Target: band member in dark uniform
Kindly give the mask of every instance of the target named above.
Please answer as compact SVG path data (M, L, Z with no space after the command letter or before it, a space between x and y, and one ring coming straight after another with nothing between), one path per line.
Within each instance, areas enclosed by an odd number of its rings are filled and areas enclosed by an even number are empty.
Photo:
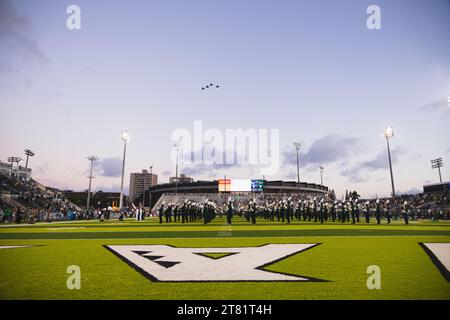
M171 222L171 217L172 205L170 202L164 213L166 222L167 223Z
M386 218L388 223L392 222L391 221L390 214L389 201L388 199L385 203L384 209L385 215Z
M381 206L380 201L378 198L376 201L376 212L375 212L376 214L377 224L380 224L381 222Z
M360 207L358 203L358 199L355 199L355 208L356 222L360 222Z
M331 208L331 216L332 222L335 222L336 220L336 205L337 201L334 201Z
M164 210L164 206L165 202L162 202L162 205L159 207L158 212L159 218L159 222L161 225L163 221L162 218L163 220Z
M405 222L405 224L409 224L409 215L410 211L409 213L410 208L408 202L406 201L404 201L402 213L403 213L403 218Z
M355 224L356 222L356 217L355 206L355 202L351 201L353 200L351 198L349 202L350 206L351 216L352 220L352 224Z
M228 206L226 214L227 222L229 224L233 223L232 222L233 210L233 208L231 200L228 202Z
M370 223L370 206L369 201L366 201L364 205L364 212L366 223Z
M251 220L252 224L256 224L256 203L254 200L250 211L251 216Z
M289 225L291 220L292 214L292 210L293 212L291 202L288 200L286 204L286 216L287 222Z

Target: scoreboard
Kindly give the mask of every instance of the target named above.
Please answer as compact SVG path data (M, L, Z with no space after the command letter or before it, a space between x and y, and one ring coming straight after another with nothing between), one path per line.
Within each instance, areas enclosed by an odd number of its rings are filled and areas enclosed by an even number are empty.
M265 180L235 179L218 179L218 191L221 192L261 192L264 190Z
M251 180L251 191L254 192L262 192L264 190L265 180Z

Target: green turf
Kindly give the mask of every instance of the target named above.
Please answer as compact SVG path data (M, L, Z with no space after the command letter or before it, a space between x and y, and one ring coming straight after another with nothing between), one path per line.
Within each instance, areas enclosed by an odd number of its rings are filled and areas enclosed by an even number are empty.
M391 225L356 225L326 224L322 225L298 223L289 226L266 222L253 226L241 220L231 227L224 225L224 219L217 219L210 225L204 226L199 223L184 225L160 225L152 221L140 223L134 221L105 223L92 222L56 223L27 226L0 227L0 245L37 245L33 247L0 250L0 299L7 299L450 299L450 285L418 243L423 242L450 242L450 225L446 223L415 222L408 226L396 222ZM330 282L247 282L175 283L153 282L143 276L106 249L102 245L123 244L167 244L180 247L221 247L254 246L269 243L323 243L316 247L273 264L267 269L281 272L328 280ZM378 265L381 269L381 290L368 290L366 286L367 275L366 270L369 265ZM66 286L67 275L66 270L69 265L78 265L81 269L81 290L69 290ZM64 228L85 226L79 229Z

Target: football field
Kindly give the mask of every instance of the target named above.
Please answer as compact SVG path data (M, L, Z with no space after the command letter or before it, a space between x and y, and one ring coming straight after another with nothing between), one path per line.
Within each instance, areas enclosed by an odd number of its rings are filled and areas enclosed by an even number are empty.
M254 226L239 218L234 218L232 226L227 226L224 218L217 218L206 226L202 222L161 224L154 220L137 221L129 220L122 222L115 220L105 222L89 221L0 226L0 299L280 299L450 299L450 284L445 264L448 259L448 251L429 251L433 243L450 243L450 222L412 221L409 226L395 220L391 225L327 223L322 224L297 222L288 225L277 222L260 221ZM72 280L75 274L79 280L79 288L69 288ZM369 289L368 283L379 283L379 288ZM76 275L73 266L79 271Z

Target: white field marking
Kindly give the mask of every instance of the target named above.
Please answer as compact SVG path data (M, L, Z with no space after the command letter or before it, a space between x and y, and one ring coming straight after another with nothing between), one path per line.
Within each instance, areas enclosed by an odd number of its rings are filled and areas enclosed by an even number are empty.
M8 249L19 248L32 247L32 245L24 245L26 246L17 245L15 246L13 245L9 246L0 246L0 249Z
M435 256L447 270L448 271L450 272L450 243L423 243Z
M262 266L312 247L317 244L270 244L259 247L205 248L180 248L163 245L112 245L107 247L120 257L137 267L153 280L174 282L181 281L193 282L198 281L306 281L311 280L305 277L284 274L257 269ZM237 253L218 259L213 259L197 254L200 253L218 253ZM163 262L175 262L173 266L165 267Z
M81 227L62 227L48 228L45 229L55 231L60 230L75 229L81 229L86 227L83 226Z
M228 237L232 236L232 230L231 225L225 224L221 226L217 234L217 237Z
M87 223L85 224L92 223L99 223L99 225L109 225L114 223L104 222L100 223L99 220L93 219L95 220L78 220L64 221L42 222L37 222L33 224L26 223L20 224L9 224L5 225L1 224L0 228L22 227L26 227L41 226L43 227L47 225L51 225L70 224L75 224L79 223L82 224ZM134 221L133 219L127 218L123 221L125 222ZM118 221L118 219L111 219L108 221ZM119 222L118 222L114 224L123 224Z
M252 237L246 237L234 236L233 239L245 238L246 239L263 239L286 238L290 238L294 239L303 238L303 239L310 238L339 238L370 238L377 237L375 238L389 237L393 237L397 238L404 237L422 237L415 235L406 235L404 236L274 236ZM141 238L90 238L86 239L78 238L73 238L61 239L67 241L81 241L104 240L117 240L121 241L132 240L143 240L141 239L150 240L165 240L163 241L172 240L200 239L207 240L216 240L221 237L198 237L182 238L178 237L162 238L152 238L145 237ZM425 235L425 237L446 237L441 235ZM22 239L14 239L22 241L24 240L28 241L36 240ZM39 240L60 240L58 239L36 239ZM0 239L1 240L8 240L6 239ZM227 236L222 238L228 238Z
M0 228L5 228L24 227L35 227L40 226L44 227L47 225L62 225L66 224L85 223L92 223L97 221L89 220L79 220L77 221L68 221L48 222L37 222L33 224L28 224L30 223L24 224L16 224L0 225Z

